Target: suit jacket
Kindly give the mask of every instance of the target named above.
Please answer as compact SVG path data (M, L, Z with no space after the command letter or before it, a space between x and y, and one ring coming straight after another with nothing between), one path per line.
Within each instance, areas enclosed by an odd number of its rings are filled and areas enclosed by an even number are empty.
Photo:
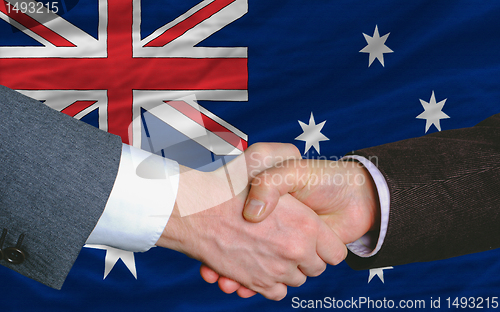
M387 232L383 245L377 254L368 258L361 258L350 253L346 262L355 269L364 269L435 260L488 250L500 247L500 114L497 114L470 128L445 131L407 140L361 150L354 153L367 158L377 156L378 167L386 179L390 192L390 211Z
M107 133L58 112L37 101L22 95L0 85L0 151L2 155L0 163L0 231L7 228L8 232L3 248L15 246L21 233L25 235L21 248L28 254L26 260L20 264L9 264L3 259L0 263L22 274L55 288L60 289L76 258L103 211L115 180L121 155L121 141L119 137Z

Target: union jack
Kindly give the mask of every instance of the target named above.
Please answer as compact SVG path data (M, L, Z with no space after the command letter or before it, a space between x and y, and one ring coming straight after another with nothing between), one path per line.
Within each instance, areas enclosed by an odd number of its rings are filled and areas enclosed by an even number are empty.
M155 116L218 155L238 154L247 147L247 135L192 101L175 101L191 94L199 100L214 101L248 101L247 47L197 47L199 43L247 13L248 9L247 0L204 0L173 20L158 28L147 36L141 38L142 5L140 0L98 0L98 36L93 36L52 11L42 14L9 10L8 5L14 5L17 0L0 0L0 18L38 42L41 46L0 46L0 83L43 102L49 106L78 119L83 119L91 113L97 114L99 128L121 136L123 141L138 147L144 146L140 120L142 112L164 105L164 116ZM223 143L214 144L199 140L190 130L193 124L201 125L209 135ZM37 1L27 0L22 2L37 4Z

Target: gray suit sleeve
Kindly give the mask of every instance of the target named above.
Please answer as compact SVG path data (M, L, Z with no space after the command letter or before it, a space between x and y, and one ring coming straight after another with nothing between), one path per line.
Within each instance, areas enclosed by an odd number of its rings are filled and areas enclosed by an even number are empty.
M39 102L0 85L0 231L7 228L8 232L3 248L15 246L20 234L25 235L22 246L28 257L22 264L12 265L3 260L0 263L24 275L56 289L60 289L87 238L93 229L103 211L117 175L121 152L121 138L95 128L56 111Z

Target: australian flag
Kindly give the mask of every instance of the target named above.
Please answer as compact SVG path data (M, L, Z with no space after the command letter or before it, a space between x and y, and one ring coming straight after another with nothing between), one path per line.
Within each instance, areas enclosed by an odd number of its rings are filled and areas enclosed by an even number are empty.
M354 150L451 129L469 127L500 111L500 3L468 0L403 2L394 0L368 1L296 0L68 0L62 1L0 0L0 83L36 99L55 109L122 137L122 141L196 168L211 170L238 155L250 144L261 141L294 143L306 157L338 158ZM353 271L344 263L328 269L321 277L311 278L301 288L289 288L288 296L279 302L272 302L259 295L249 299L223 294L216 285L206 284L199 275L199 263L179 253L157 248L144 253L128 253L102 246L83 249L62 289L57 291L0 267L2 309L9 311L291 311L306 308L356 309L353 302L362 310L391 310L391 306L427 310L470 309L497 310L500 293L500 249L428 263L409 264L378 271ZM303 134L312 127L320 131L313 137ZM360 306L360 300L374 303Z

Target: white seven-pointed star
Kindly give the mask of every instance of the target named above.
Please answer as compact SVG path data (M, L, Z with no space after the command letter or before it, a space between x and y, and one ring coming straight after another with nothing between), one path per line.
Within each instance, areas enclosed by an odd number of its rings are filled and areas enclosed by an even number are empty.
M118 260L121 259L136 279L137 279L137 275L135 263L134 253L132 252L122 250L107 246L101 245L93 245L87 244L83 247L106 250L105 265L105 270L103 279L105 279L112 269Z
M383 267L385 268L370 269L369 271L369 275L368 284L372 280L374 276L378 276L383 283L384 283L384 274L383 270L388 269L393 269L393 267Z
M373 38L363 33L364 37L367 42L367 46L358 52L369 53L369 63L368 67L370 67L374 60L378 59L380 63L384 66L384 60L383 53L393 53L393 51L385 45L385 43L390 33L388 33L384 36L380 37L377 24L374 31Z
M317 125L316 125L312 111L308 125L300 121L298 121L303 131L302 134L295 138L295 140L300 140L306 142L305 150L304 154L306 154L312 145L319 154L320 150L319 141L325 141L330 140L326 136L321 133L323 127L326 122L326 120Z
M434 91L432 93L429 103L426 102L420 99L420 101L425 111L415 118L422 119L426 119L426 127L425 132L427 132L433 123L439 131L441 131L440 120L441 119L451 118L442 111L444 105L447 99L445 99L436 104L436 101Z

